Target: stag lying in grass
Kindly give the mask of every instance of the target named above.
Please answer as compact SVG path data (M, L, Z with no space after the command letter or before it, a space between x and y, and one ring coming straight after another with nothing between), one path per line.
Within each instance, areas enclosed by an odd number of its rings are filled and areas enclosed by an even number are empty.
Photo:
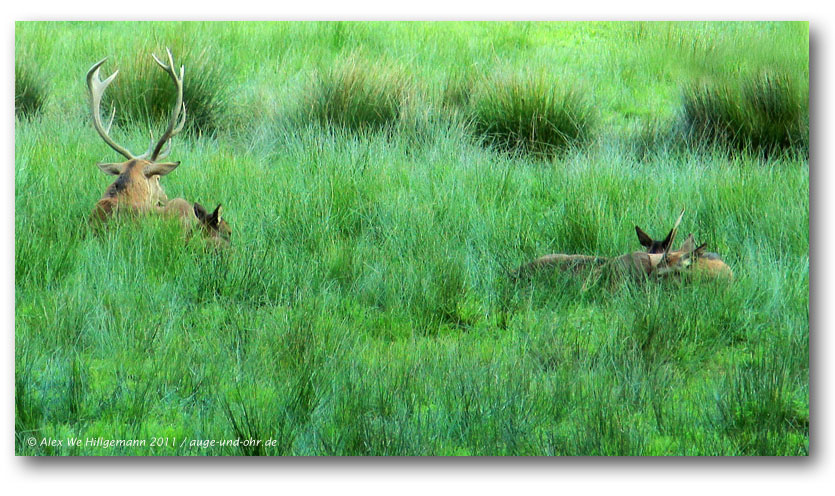
M670 250L684 211L663 243L664 247L660 253L642 252L633 252L615 258L582 255L552 254L540 257L518 269L512 274L514 278L526 277L543 270L554 269L575 273L624 275L640 279L669 276L689 272L698 273L708 277L733 279L733 272L719 257L707 256L704 251L706 244L696 246L694 238L691 233L678 250Z
M179 220L187 237L190 238L191 234L199 228L203 235L209 243L219 248L229 246L231 242L231 229L222 217L220 204L211 214L199 203L191 203L181 198L175 198L167 203L164 207L160 207L160 213L165 217Z
M150 212L156 207L164 205L168 199L160 183L160 177L170 173L178 166L179 162L161 162L170 152L172 138L182 131L184 125L186 114L183 102L183 84L184 66L180 67L179 75L175 72L172 54L168 50L168 65L152 55L157 64L170 76L176 87L176 99L167 129L156 143L152 141L147 151L141 155L136 155L114 141L109 135L115 113L115 107L106 126L102 123L100 109L102 97L105 90L117 76L118 70L102 81L99 76L100 67L107 59L103 59L92 66L86 76L89 100L95 129L108 146L128 160L120 163L98 163L98 167L107 174L118 176L107 189L95 206L92 215L93 220L105 222L118 212L134 214L142 214Z
M126 162L96 164L103 172L117 176L94 207L91 220L104 223L117 213L137 215L146 214L156 214L179 219L189 237L195 226L200 226L205 237L218 246L229 245L232 230L222 218L220 205L210 214L198 203L193 204L181 198L169 201L160 183L160 178L174 170L180 162L159 162L170 153L172 139L183 130L186 117L186 109L183 100L183 88L184 66L180 66L179 74L175 71L172 53L167 49L168 61L167 65L152 54L153 60L171 77L176 89L176 98L167 129L156 143L152 142L144 154L137 156L113 140L109 134L115 115L115 107L106 127L102 124L100 108L103 94L118 74L118 70L104 80L100 78L99 71L106 58L93 65L86 76L90 106L95 129L104 141L114 150L126 158Z

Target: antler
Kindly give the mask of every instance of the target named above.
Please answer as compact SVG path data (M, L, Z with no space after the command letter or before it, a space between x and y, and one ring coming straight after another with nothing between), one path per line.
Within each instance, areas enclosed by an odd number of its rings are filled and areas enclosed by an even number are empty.
M677 234L677 230L683 217L685 209L683 208L668 237L670 238L669 242L666 247L662 257L662 261L666 261L668 254L669 253L674 241Z
M177 89L177 96L168 127L165 132L156 144L153 148L149 147L148 151L141 157L148 159L153 162L160 158L164 158L170 153L171 147L171 139L182 131L186 118L186 112L185 105L183 101L183 88L184 66L180 67L179 78L174 69L173 57L170 49L166 48L169 63L167 65L157 58L156 54L151 54L155 61L164 71L170 75ZM162 147L167 144L168 145L163 152Z
M115 105L109 122L105 130L101 120L100 109L101 100L103 93L108 86L115 78L119 71L117 70L110 76L103 81L99 77L100 66L107 60L107 56L91 67L86 76L89 97L94 126L97 132L108 145L117 152L129 159L138 158L130 152L130 151L116 143L109 135L110 128L113 122L115 115Z

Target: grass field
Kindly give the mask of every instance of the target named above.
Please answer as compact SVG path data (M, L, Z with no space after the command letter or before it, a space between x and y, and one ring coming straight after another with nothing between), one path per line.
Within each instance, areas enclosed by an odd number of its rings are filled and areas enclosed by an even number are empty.
M807 455L809 450L809 201L808 128L808 23L16 23L16 101L24 82L42 98L27 97L15 121L15 454L33 455ZM185 61L189 129L175 140L171 158L183 163L162 181L169 197L184 197L212 208L220 202L234 231L232 249L214 253L196 239L184 244L178 226L155 219L120 223L97 235L86 220L109 182L95 162L121 160L92 130L84 77L90 65L108 55L102 75L121 69L109 95L116 106L115 139L140 152L172 100L153 96L151 53L168 47ZM590 285L558 273L512 282L507 272L540 255L556 252L613 256L639 250L635 224L661 238L683 208L687 208L681 229L723 256L737 276L732 284L708 280L610 281ZM111 445L114 440L141 440L145 445Z

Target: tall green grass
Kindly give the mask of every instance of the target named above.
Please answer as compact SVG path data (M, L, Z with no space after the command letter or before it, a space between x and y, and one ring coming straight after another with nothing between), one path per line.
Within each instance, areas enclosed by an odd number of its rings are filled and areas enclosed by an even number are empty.
M48 86L44 75L40 73L33 67L28 60L15 60L15 117L32 117L38 115L42 110L46 102L48 94Z
M382 62L368 62L355 55L317 73L304 103L303 116L311 121L352 131L376 131L393 126L401 117L413 91L412 84L403 72Z
M586 74L610 74L606 47L637 57L631 46L655 45L669 25L576 24L318 24L141 24L135 35L116 39L120 24L19 24L15 41L37 40L38 61L56 78L49 105L39 120L18 120L15 131L15 452L27 455L806 455L809 449L809 165L802 155L727 154L719 146L701 153L649 154L640 162L624 146L626 96L614 98L616 83L595 86L601 145L571 150L544 162L483 147L446 119L426 119L420 141L397 125L384 133L288 124L281 118L297 109L315 67L346 59L358 42L366 54L400 62L427 93L416 101L434 106L448 76L472 58L487 65L492 59L476 34L488 37L505 62L545 65L556 57L552 44L583 54ZM110 180L93 165L110 153L90 126L81 77L102 52L120 60L142 39L157 35L162 43L195 33L217 41L217 55L239 83L232 105L250 117L212 135L184 134L171 154L181 167L161 180L169 196L223 206L234 233L231 251L208 251L198 238L186 243L175 222L118 223L101 234L90 229L85 219ZM666 232L682 207L688 208L681 229L723 256L737 276L732 285L696 280L637 285L624 281L588 283L556 273L514 283L507 273L536 256L552 252L616 255L639 249L634 224L652 233ZM169 439L162 447L29 446L29 438ZM709 27L699 32L699 47L711 39L760 39L755 25ZM628 79L670 94L652 103L675 113L678 81L662 83L645 72ZM205 447L200 440L274 439L272 445ZM119 131L130 144L147 139L143 128L123 126ZM684 38L696 28L673 24L670 39ZM60 46L72 46L60 65L49 56ZM434 50L426 50L425 39L439 40Z
M786 74L765 73L746 77L734 83L693 83L683 88L682 105L682 120L684 136L695 146L702 144L716 144L740 150L750 150L756 153L769 154L790 151L808 154L809 128L808 83L804 86Z
M228 126L232 114L229 101L232 90L232 76L224 60L216 56L214 48L210 44L192 39L179 38L168 46L147 43L141 46L125 60L112 60L116 64L106 63L102 70L102 79L113 70L119 70L119 75L104 94L102 106L104 112L112 106L116 106L116 123L124 127L139 125L155 125L162 128L168 124L176 97L176 88L169 74L162 70L150 55L155 54L164 64L169 65L166 49L172 50L175 74L179 75L181 65L186 67L183 80L183 101L186 108L187 118L185 128L186 132L211 135Z
M514 76L498 75L486 79L478 86L472 98L468 100L474 135L486 144L503 152L519 152L548 157L576 148L580 148L592 141L594 137L596 120L590 99L579 89L564 81L553 80L544 76Z

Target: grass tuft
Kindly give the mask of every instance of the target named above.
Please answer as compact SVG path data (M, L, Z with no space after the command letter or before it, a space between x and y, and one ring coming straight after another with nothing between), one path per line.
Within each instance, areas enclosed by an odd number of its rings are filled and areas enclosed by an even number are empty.
M681 113L684 135L691 145L723 145L737 151L746 150L767 155L788 151L797 151L808 157L809 130L808 97L808 87L804 90L797 81L785 74L764 72L755 76L747 76L731 82L701 81L687 85L683 88Z
M476 92L471 98L469 106L474 132L485 144L506 152L522 152L539 156L554 156L573 148L581 147L589 143L593 136L596 120L592 107L584 94L577 87L564 86L543 76L513 76L497 75L483 81Z
M133 122L146 123L150 125L167 126L175 99L175 87L169 75L162 70L151 57L152 53L167 64L167 57L164 45L138 49L134 58L120 62L118 78L105 93L103 107L108 108L115 103L117 124L124 125ZM183 97L187 114L185 132L200 135L213 135L224 128L229 114L229 100L228 89L231 83L231 76L222 61L212 56L213 52L207 45L182 41L170 46L177 73L181 65L186 67L183 82Z
M24 61L19 60L19 56L15 63L15 116L19 118L30 118L40 114L46 102L48 92L47 83L43 75L30 64Z
M315 76L311 91L306 100L303 117L308 121L359 132L381 130L397 123L413 90L411 82L402 71L385 66L380 62L370 63L356 57L350 57L327 70L318 72Z

